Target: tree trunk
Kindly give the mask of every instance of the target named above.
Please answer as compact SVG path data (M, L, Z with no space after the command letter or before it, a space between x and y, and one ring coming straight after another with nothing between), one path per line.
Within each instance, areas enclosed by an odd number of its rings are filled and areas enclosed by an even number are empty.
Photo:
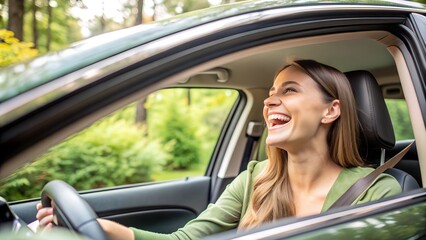
M134 25L138 25L143 23L143 12L144 0L137 0L137 9L138 9L136 18L135 23Z
M136 117L135 122L141 124L146 124L147 122L147 111L144 105L145 105L147 99L145 98L144 98L136 102ZM137 0L137 9L138 9L136 18L135 22L135 26L143 23L143 10L144 0Z
M155 0L152 2L154 3L153 6L153 12L152 21L155 21L156 19L156 15L157 5L158 5Z
M47 13L48 17L47 30L46 35L47 33L46 50L48 52L50 51L51 39L51 33L52 15L52 8L50 4L50 0L47 0Z
M6 29L4 17L2 13L3 13L3 9L5 8L5 2L7 1L3 0L0 0L0 28L4 29L5 27Z
M190 90L192 89L188 88L187 89L187 105L190 106L191 104L191 91Z
M102 0L102 14L100 18L100 33L102 33L106 32L106 27L105 12L105 4L104 0Z
M23 40L23 32L24 12L24 0L9 0L8 2L9 8L8 13L9 15L9 19L7 29L13 32L14 32L16 38L20 39L18 40Z
M37 10L36 0L33 0L32 3L32 28L33 38L34 48L38 48L38 37L37 20L36 18Z
M135 122L141 124L146 124L147 116L147 111L144 105L145 105L147 99L145 97L144 99L137 101L136 106L136 111L135 118L136 116Z

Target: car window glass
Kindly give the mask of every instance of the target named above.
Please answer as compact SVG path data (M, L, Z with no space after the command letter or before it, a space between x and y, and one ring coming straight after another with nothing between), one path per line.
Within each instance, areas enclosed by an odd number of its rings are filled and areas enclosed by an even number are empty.
M420 40L423 40L423 44L426 44L426 17L422 15L418 14L412 14L413 18L414 18L418 35L423 39Z
M391 118L396 140L414 139L414 135L412 129L409 116L408 109L406 102L404 99L385 99L386 104Z
M131 104L96 122L89 127L53 147L31 164L25 166L12 175L0 182L0 195L10 201L39 197L43 185L54 179L60 179L67 182L78 190L83 190L116 186L127 184L177 179L187 177L204 175L223 125L238 97L239 91L227 89L173 88L161 90L151 94L147 98Z

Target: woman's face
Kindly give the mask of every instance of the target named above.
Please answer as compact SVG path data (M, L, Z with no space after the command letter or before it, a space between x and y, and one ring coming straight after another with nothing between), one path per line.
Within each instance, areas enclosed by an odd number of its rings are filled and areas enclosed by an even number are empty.
M299 148L319 140L323 142L326 138L328 128L324 128L324 124L322 122L330 104L324 102L322 93L318 84L301 70L293 66L289 66L278 74L270 90L269 97L264 100L264 109L263 113L268 129L268 135L266 142L268 145L284 149L288 151L293 147Z

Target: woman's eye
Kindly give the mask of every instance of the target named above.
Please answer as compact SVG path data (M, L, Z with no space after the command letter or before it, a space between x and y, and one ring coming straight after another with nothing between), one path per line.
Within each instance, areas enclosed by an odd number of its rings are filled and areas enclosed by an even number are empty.
M288 88L284 89L283 93L285 94L291 92L295 92L297 91L293 88Z

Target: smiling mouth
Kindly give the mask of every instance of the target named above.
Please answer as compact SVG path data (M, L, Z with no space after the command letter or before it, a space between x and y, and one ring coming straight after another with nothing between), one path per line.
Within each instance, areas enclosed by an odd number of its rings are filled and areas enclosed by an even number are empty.
M289 116L280 114L272 114L268 116L268 120L270 124L270 127L279 126L287 124L291 119Z

